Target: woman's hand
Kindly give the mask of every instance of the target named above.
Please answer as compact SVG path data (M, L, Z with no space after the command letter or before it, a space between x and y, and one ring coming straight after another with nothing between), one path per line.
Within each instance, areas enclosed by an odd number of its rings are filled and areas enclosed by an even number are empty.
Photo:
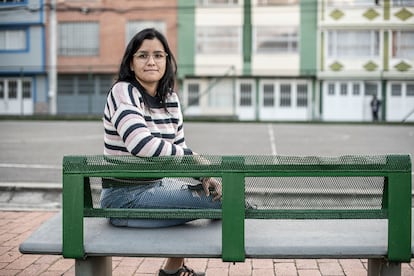
M202 179L202 185L205 193L207 197L210 196L210 193L213 197L213 201L220 200L221 200L222 196L222 186L221 182L214 178L208 177Z

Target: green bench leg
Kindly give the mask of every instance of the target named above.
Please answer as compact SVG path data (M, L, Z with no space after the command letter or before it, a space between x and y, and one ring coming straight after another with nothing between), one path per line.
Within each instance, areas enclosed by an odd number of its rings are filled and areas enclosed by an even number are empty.
M383 259L369 259L368 262L368 276L400 276L401 274L401 263L397 262L388 262L387 260Z
M76 259L75 262L75 275L78 276L97 276L95 275L104 276L111 276L112 274L112 257L88 257L85 259Z

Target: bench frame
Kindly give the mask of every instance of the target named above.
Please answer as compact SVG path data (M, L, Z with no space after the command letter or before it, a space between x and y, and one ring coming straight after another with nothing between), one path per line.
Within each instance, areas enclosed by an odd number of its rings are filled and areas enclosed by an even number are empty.
M368 161L372 158L365 156L346 156L327 158L310 157L254 156L186 156L179 159L173 157L141 158L126 156L117 157L99 156L64 156L63 164L63 256L67 258L85 259L84 242L84 217L98 217L161 218L222 218L222 260L228 262L241 262L245 261L244 228L245 219L253 218L332 219L363 218L379 218L388 220L388 253L384 258L391 263L409 262L411 258L411 158L407 155L385 155L379 157L385 161L381 164L373 164ZM383 205L381 210L251 210L245 210L245 177L384 177ZM208 177L220 177L223 184L223 193L222 210L154 209L102 209L93 207L89 177ZM267 161L273 157L274 162ZM294 161L286 162L287 158Z

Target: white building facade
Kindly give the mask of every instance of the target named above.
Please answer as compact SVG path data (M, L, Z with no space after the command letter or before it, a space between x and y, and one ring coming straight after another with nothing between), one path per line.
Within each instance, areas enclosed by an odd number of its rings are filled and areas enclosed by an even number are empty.
M414 75L414 4L412 0L310 0L306 1L290 0L201 0L192 5L185 1L178 1L178 56L184 112L185 116L205 116L210 117L229 116L240 120L277 121L372 121L372 116L370 103L374 94L381 100L380 121L414 121L414 115L409 116L414 109L413 85Z

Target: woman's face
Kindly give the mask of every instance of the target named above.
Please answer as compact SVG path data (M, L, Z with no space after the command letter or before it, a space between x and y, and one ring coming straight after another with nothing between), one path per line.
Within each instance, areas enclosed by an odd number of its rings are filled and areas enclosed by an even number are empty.
M155 95L156 91L153 89L157 87L159 81L163 76L165 72L166 68L166 64L167 54L161 42L156 38L152 39L145 39L142 44L140 48L136 51L131 62L130 66L135 75L136 79L140 82L143 87L147 89L149 93Z

